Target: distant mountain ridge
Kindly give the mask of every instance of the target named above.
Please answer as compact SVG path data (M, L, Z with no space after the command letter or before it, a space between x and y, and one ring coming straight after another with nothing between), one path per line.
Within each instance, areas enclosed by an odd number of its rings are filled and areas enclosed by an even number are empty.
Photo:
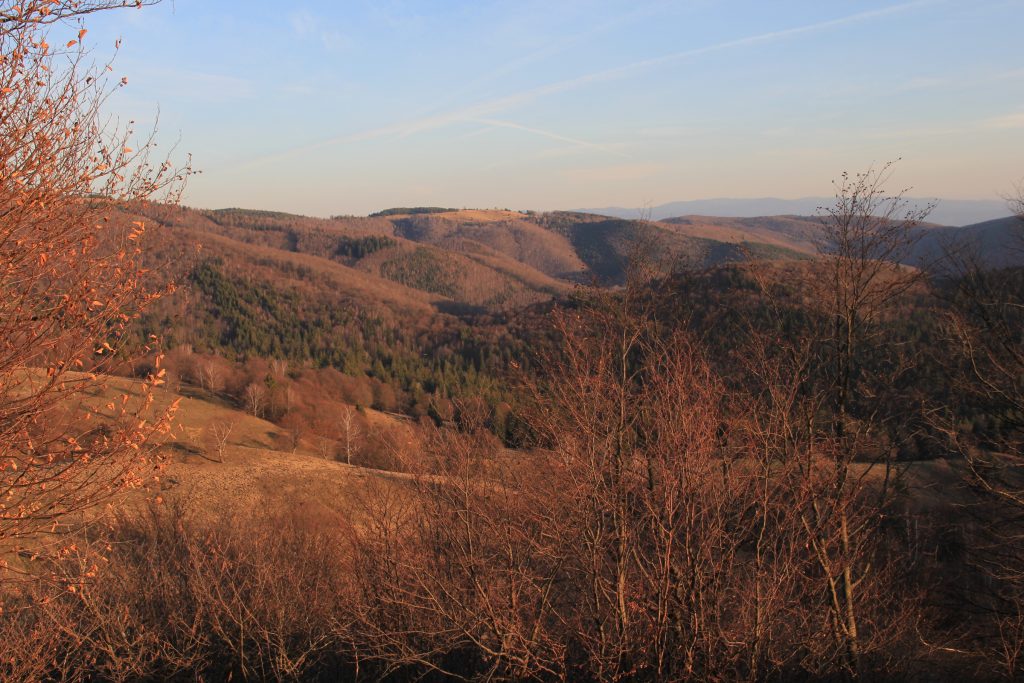
M268 211L171 209L153 207L160 222L181 245L203 243L203 258L217 258L228 272L264 282L272 291L286 285L305 290L307 300L324 300L324 310L352 306L378 313L387 308L397 320L433 314L477 315L485 313L502 314L565 295L580 281L614 285L624 283L631 259L640 258L657 267L710 268L743 261L798 261L817 258L821 221L814 216L786 215L739 217L688 215L645 221L591 213L490 210L393 209L371 217L346 216L322 219ZM971 255L991 268L1024 263L1021 236L1024 224L1010 217L959 227L921 224L915 250L904 259L907 264L926 267L941 260L951 246Z
M833 197L808 197L799 199L753 198L746 199L722 198L671 202L647 209L614 207L579 209L580 212L630 219L636 219L643 216L656 220L692 215L747 218L790 215L811 216L817 214L819 207L831 206L835 201ZM1004 200L938 200L938 204L929 216L929 222L953 226L961 226L1004 218L1011 213ZM924 198L908 198L911 203L922 207L935 200Z

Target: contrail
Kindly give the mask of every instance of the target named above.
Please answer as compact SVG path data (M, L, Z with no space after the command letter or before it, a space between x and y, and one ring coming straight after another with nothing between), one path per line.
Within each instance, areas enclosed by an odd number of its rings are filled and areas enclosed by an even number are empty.
M336 145L361 141L394 135L403 137L457 123L484 119L507 109L548 96L565 92L595 83L619 79L634 72L725 50L771 42L878 18L938 3L943 0L915 0L896 5L796 27L749 36L642 60L560 81L442 113L342 136L338 136L271 154L243 163L238 168L243 168L299 153ZM520 129L557 139L554 135L520 126ZM564 141L586 146L595 144L566 138ZM517 126L505 123L491 125Z
M572 90L589 84L622 78L632 72L734 48L775 41L786 38L877 18L936 3L940 0L916 0L885 8L863 12L836 19L727 41L712 45L676 52L603 70L561 81L475 105L469 109L498 111L545 96Z
M469 119L469 121L493 127L498 127L521 131L557 141L563 142L580 147L595 150L628 158L627 155L600 144L562 135L551 131L530 127L505 120L489 119Z
M672 0L663 0L638 7L581 33L566 37L558 41L498 67L491 71L473 79L449 95L440 103L436 103L432 109L441 109L443 104L451 101L468 92L528 65L551 57L566 50L570 47L632 22L637 19L648 16L672 2Z

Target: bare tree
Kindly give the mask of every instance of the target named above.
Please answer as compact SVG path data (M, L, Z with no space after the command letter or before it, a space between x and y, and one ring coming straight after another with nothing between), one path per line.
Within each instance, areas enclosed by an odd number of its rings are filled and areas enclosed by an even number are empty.
M197 359L196 366L196 373L203 388L215 394L223 390L224 386L224 381L222 369L215 358Z
M252 382L246 386L244 394L246 408L249 413L256 417L262 417L267 395L267 390L265 385L260 382Z
M176 169L168 161L149 163L153 136L138 143L131 127L115 129L101 111L108 94L123 84L109 81L105 67L91 67L82 41L87 29L67 23L95 11L128 5L122 2L29 0L22 2L0 1L0 291L0 543L7 549L44 530L140 481L148 435L167 426L162 420L141 422L141 414L150 407L151 395L114 400L105 412L113 426L101 427L97 413L75 403L85 392L101 385L100 374L114 362L136 314L161 293L146 285L143 244L147 227L124 212L136 202L159 197L174 200L189 169ZM156 366L147 386L163 382L164 371Z
M965 510L968 514L966 537L970 563L980 581L969 585L959 599L981 618L980 649L987 660L1001 662L1008 677L1021 675L1020 655L1024 650L1024 445L1024 275L1020 267L988 268L980 255L951 245L946 251L945 269L950 281L945 327L953 351L948 373L954 388L970 411L967 415L949 409L937 414L936 422L947 435L950 446L962 458L966 483L975 496ZM1024 187L1009 203L1024 225ZM972 419L974 428L964 428L963 419Z
M356 409L346 405L341 408L338 420L340 439L341 452L345 459L346 464L352 465L352 456L357 453L359 446L359 442L362 436L362 428L357 419Z
M817 250L825 258L827 277L818 283L818 297L830 322L829 334L824 339L829 368L825 368L826 388L831 405L831 459L835 460L842 474L835 487L836 499L827 502L835 507L839 532L838 558L829 558L824 541L814 536L821 568L826 574L837 626L845 644L848 671L857 676L860 651L856 588L860 581L856 571L867 572L867 566L855 567L857 541L852 536L858 527L851 523L847 501L859 495L850 466L865 449L864 441L872 427L878 427L877 416L865 407L865 400L864 349L879 338L879 318L920 279L920 272L903 266L918 237L913 230L930 214L933 206L913 207L905 198L906 189L890 196L885 186L891 180L893 161L881 167L851 176L845 173L837 184L836 203L825 209ZM823 522L822 502L812 506L814 521L808 524L809 532Z
M218 462L223 463L225 460L225 452L232 432L237 424L235 420L227 419L219 419L211 423L207 428L207 434L217 454Z
M335 454L337 449L337 445L335 440L319 434L316 438L316 446L317 452L323 459L328 460L332 459Z
M857 617L862 601L856 593L871 564L864 543L876 531L872 513L855 520L858 499L862 498L864 474L857 474L852 465L880 449L875 459L891 465L889 448L872 449L872 435L885 427L886 416L877 411L879 390L892 384L903 368L900 358L890 357L879 363L881 318L892 311L893 305L921 279L921 272L901 264L909 258L919 235L916 230L934 206L914 207L905 197L906 190L890 195L885 187L891 179L894 161L852 176L845 172L836 184L836 202L823 213L817 247L824 260L824 277L812 267L807 285L828 321L827 331L811 333L807 343L797 341L791 359L808 370L806 392L812 409L804 414L812 421L796 485L811 496L802 522L826 582L836 639L843 648L847 672L855 677L859 673L863 639ZM820 399L829 406L830 424L822 434L812 420ZM823 476L831 485L819 487ZM871 358L875 367L867 369Z
M890 181L894 162L888 162L878 170L873 169L851 176L845 172L836 184L836 202L825 210L821 220L822 230L817 239L818 252L826 259L826 278L813 277L809 282L832 323L828 340L832 355L831 377L835 435L842 439L849 435L851 402L858 383L863 357L862 348L879 335L878 322L889 306L921 279L920 271L903 266L920 236L914 229L931 213L933 206L915 207L905 197L906 190L890 196L884 186Z
M275 380L284 380L287 374L289 364L287 360L277 358L270 360L270 367L271 373Z

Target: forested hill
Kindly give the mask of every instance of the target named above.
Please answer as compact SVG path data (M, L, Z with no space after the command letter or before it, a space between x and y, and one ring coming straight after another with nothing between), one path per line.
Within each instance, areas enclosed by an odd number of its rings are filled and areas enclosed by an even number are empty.
M367 217L313 218L277 212L238 209L204 210L152 205L143 208L141 218L156 226L153 258L159 272L187 285L146 312L139 333L158 335L169 350L185 349L205 360L245 370L229 392L240 405L245 387L266 374L264 364L275 360L300 367L329 369L348 377L348 401L416 416L449 414L448 402L466 396L482 397L488 404L494 430L507 437L503 416L514 392L506 378L511 362L529 371L531 349L550 305L569 299L578 285L621 286L631 259L688 272L710 272L708 283L732 282L730 265L766 261L802 268L816 258L815 235L821 224L816 218L790 216L744 219L691 216L647 223L579 213L523 213L493 210L393 209ZM988 225L973 229L926 227L915 258L928 259L947 241L964 231L985 237L983 244L1004 244L1007 226ZM198 380L197 370L181 367L176 373L187 381ZM715 292L705 292L695 310L717 300Z
M649 223L570 213L541 214L491 210L394 209L366 217L313 218L277 212L238 209L206 210L151 205L142 208L139 217L158 229L152 230L154 271L185 286L146 311L139 334L159 336L171 354L172 374L184 382L202 382L200 367L219 367L218 375L235 378L220 388L240 406L247 386L263 380L269 361L340 373L346 377L346 401L416 416L448 416L450 402L461 397L482 397L487 404L492 428L501 435L506 429L502 419L513 392L505 378L511 363L529 370L528 338L544 327L536 321L550 303L568 298L579 284L621 285L630 258L645 257L667 267L680 263L699 268L754 258L806 259L813 252L807 242L743 226L729 231L677 222ZM793 219L786 222L792 231L813 226L811 221Z

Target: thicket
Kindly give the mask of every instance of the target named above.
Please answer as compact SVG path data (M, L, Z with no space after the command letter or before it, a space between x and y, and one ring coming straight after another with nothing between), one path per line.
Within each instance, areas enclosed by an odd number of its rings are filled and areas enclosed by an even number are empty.
M57 581L8 600L0 648L34 653L30 659L1 656L9 675L70 679L195 678L572 680L924 680L1015 675L1016 662L985 649L1008 632L985 611L962 611L985 588L966 551L974 532L939 504L919 509L891 458L873 447L874 432L853 433L855 421L886 424L851 404L851 421L837 428L832 401L836 342L827 326L809 340L804 325L748 331L738 384L718 373L704 342L664 312L656 293L675 298L665 283L646 283L619 293L589 289L551 317L550 343L537 348L543 370L526 385L529 448L499 458L479 403L461 401L462 427L430 429L421 448L399 463L408 480L368 479L344 520L331 527L295 512L259 511L219 520L167 504L121 517L96 546L87 545L48 567Z
M416 247L410 252L400 254L382 263L380 269L381 275L388 279L413 288L446 296L453 297L456 292L456 283L455 274L450 270L450 266L432 250L424 247Z
M445 213L457 210L456 209L437 207L396 207L369 214L369 217L384 217L396 215L407 215Z
M338 238L335 250L335 255L357 260L381 250L396 246L398 241L384 236L367 236L358 238L344 237Z
M372 390L375 399L365 405L418 417L432 414L437 402L470 397L482 398L491 408L490 426L500 438L512 438L504 406L514 400L514 388L506 381L511 360L524 356L524 340L519 340L505 324L484 318L467 321L438 318L427 323L420 320L397 320L367 306L355 307L319 291L314 296L300 288L272 284L233 272L223 261L207 260L198 263L188 276L192 286L190 303L183 309L156 308L142 316L137 333L142 340L158 332L169 349L184 346L201 353L216 354L240 366L250 359L283 360L297 367L334 368L368 386L385 385L388 391ZM234 397L240 406L244 404L240 386Z

